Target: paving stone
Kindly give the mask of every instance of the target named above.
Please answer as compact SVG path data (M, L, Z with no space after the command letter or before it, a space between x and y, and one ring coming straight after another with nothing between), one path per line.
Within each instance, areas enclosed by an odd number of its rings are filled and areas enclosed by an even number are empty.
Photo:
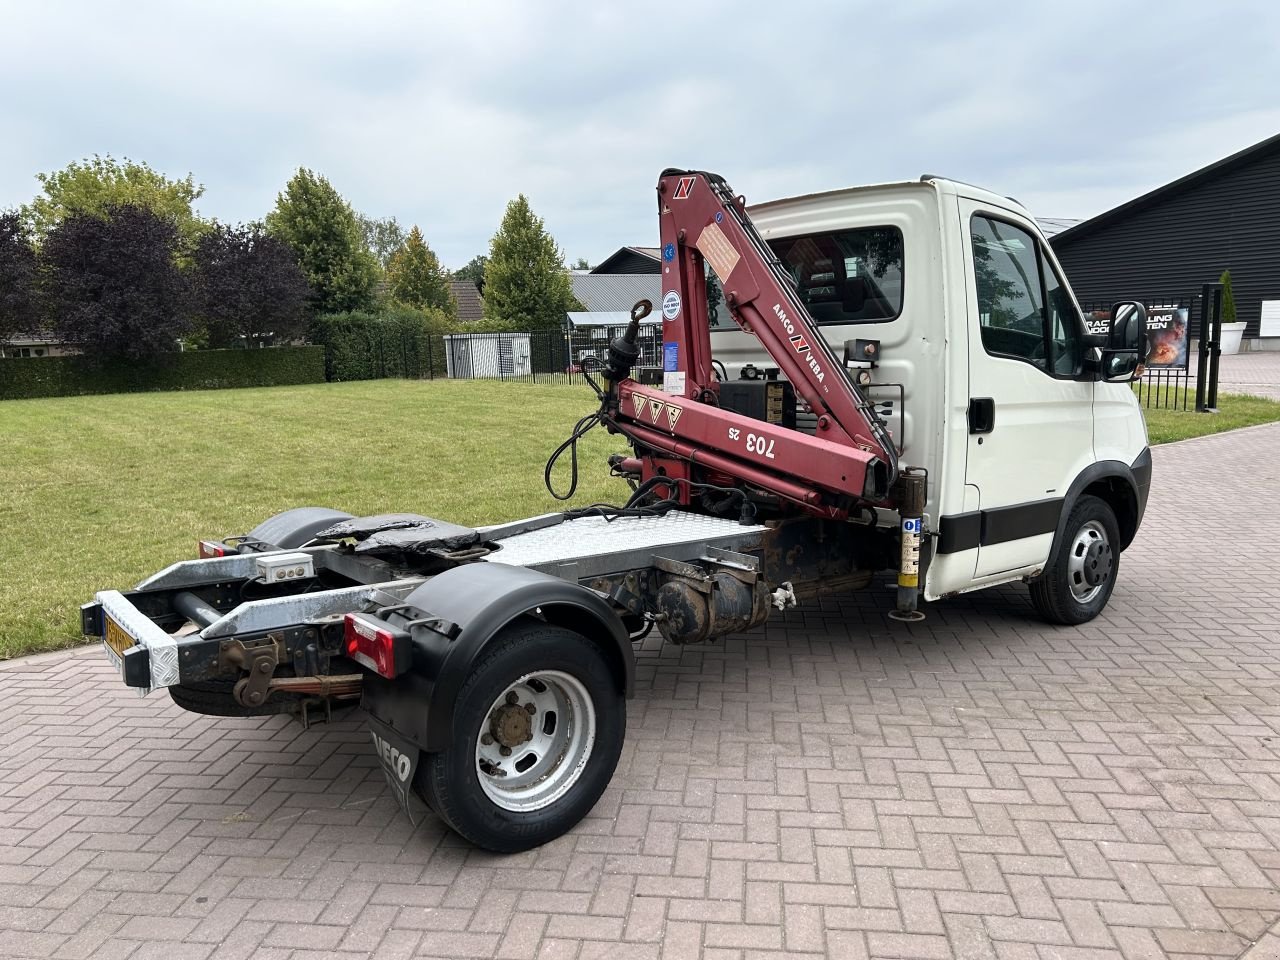
M1231 534L1248 517L1248 569L1280 570L1280 425L1156 448L1152 500L1108 611L1091 625L1052 629L1036 621L1022 587L1004 587L930 605L925 622L907 627L886 620L893 593L876 589L790 611L756 632L702 648L668 648L651 637L642 644L627 748L606 796L578 830L538 851L500 858L471 849L432 820L411 828L391 804L357 715L306 731L285 718L221 719L186 715L161 694L137 700L92 648L0 664L0 955L19 957L279 957L724 958L807 957L1007 960L1280 957L1280 582L1269 576L1236 577L1243 547ZM1240 376L1280 378L1280 357Z

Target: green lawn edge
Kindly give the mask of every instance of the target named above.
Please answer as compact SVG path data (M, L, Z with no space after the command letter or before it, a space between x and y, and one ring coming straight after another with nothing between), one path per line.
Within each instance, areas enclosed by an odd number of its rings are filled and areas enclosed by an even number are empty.
M392 381L6 401L0 404L0 634L0 660L79 646L77 607L100 589L126 587L172 562L193 557L196 537L243 532L268 515L301 504L329 505L359 513L413 511L470 524L490 523L564 508L542 488L545 459L596 401L584 386L440 380ZM1221 395L1217 414L1145 409L1151 444L1167 443L1280 420L1280 402L1247 395ZM629 491L604 468L605 456L624 445L601 429L580 444L580 488L573 504L624 501ZM567 455L557 473L560 490L567 484Z

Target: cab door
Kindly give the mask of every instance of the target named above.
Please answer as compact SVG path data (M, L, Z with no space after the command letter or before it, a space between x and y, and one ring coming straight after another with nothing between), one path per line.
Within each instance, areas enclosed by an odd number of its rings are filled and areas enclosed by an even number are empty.
M1019 213L963 198L958 199L963 237L967 238L969 413L966 483L978 490L979 516L968 515L967 535L978 542L974 578L984 578L1046 562L1067 490L1075 477L1093 461L1093 381L1081 376L1084 357L1084 326L1071 296L1037 234Z

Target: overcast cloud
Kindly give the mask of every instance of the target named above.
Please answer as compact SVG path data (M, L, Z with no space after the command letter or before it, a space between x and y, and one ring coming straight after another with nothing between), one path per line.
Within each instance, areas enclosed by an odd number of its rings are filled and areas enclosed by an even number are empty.
M1055 4L726 2L663 4L547 2L223 2L205 5L150 2L0 2L0 209L27 202L39 187L33 175L97 152L139 159L172 176L192 172L207 189L199 212L228 222L261 218L299 164L321 172L361 211L418 225L446 264L455 267L486 249L507 200L523 191L570 257L597 262L620 245L657 243L653 185L666 166L700 167L721 173L752 200L936 172L1016 196L1040 216L1087 217L1280 131L1280 3L1078 2Z

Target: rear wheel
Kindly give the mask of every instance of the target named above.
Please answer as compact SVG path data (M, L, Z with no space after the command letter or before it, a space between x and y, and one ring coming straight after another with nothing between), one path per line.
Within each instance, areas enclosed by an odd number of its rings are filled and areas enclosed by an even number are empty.
M1113 509L1104 501L1089 494L1079 498L1069 515L1061 547L1042 576L1030 584L1030 598L1039 615L1050 623L1072 625L1086 622L1097 616L1105 607L1114 588L1119 566L1119 530Z
M616 768L625 732L625 701L610 662L600 647L578 633L536 621L526 621L506 627L493 641L459 692L454 718L454 745L445 751L426 755L415 777L415 790L448 825L474 844L496 852L516 852L544 844L574 827L598 801Z

